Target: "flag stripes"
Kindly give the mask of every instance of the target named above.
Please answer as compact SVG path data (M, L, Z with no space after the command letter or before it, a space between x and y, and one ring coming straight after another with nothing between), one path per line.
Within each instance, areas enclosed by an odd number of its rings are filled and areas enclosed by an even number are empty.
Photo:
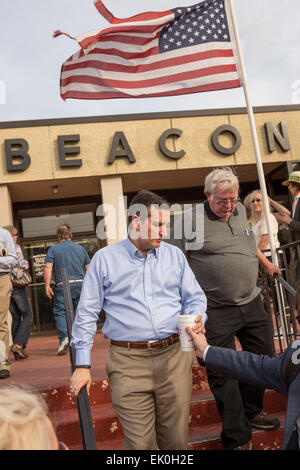
M100 1L95 2L98 11L111 21L111 27L82 35L77 40L82 48L72 56L63 64L61 72L61 95L63 99L71 98L80 99L108 99L113 98L167 96L237 87L241 86L231 41L220 39L220 30L218 39L214 41L197 41L193 46L193 37L199 36L201 30L205 28L200 24L199 33L195 32L193 36L184 34L185 25L175 28L178 21L178 14L173 11L143 13L127 19L116 19ZM188 22L197 16L200 8L203 16L203 3L177 11L183 10ZM223 4L225 0L210 0L207 4L212 8ZM184 47L174 47L171 43L178 39L185 39ZM186 25L186 32L193 30ZM163 43L162 37L167 38ZM168 51L169 43L172 48Z

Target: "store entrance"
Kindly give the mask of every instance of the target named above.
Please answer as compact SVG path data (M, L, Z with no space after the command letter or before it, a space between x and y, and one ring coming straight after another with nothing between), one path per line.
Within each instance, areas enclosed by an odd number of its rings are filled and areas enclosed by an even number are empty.
M32 278L32 282L28 289L28 294L30 298L33 311L32 333L38 333L56 331L53 313L53 302L45 295L45 286L43 276L44 266L44 262L48 249L57 243L57 239L45 241L27 241L20 244L23 252L24 257L29 263L29 271ZM94 254L99 248L99 240L94 236L89 236L85 237L74 237L72 241L81 245L86 249L91 259ZM54 288L54 283L51 287Z
M96 251L103 246L103 241L101 242L96 235L96 227L98 220L96 216L97 207L101 201L96 198L57 200L54 205L52 201L43 201L36 203L18 204L14 205L14 213L19 235L19 241L24 257L29 263L29 270L33 281L28 288L28 292L33 310L33 318L31 330L32 334L41 334L45 332L56 332L53 310L53 302L46 296L43 272L46 255L50 247L57 244L57 227L63 223L67 223L71 226L72 241L81 245L85 248L91 259Z

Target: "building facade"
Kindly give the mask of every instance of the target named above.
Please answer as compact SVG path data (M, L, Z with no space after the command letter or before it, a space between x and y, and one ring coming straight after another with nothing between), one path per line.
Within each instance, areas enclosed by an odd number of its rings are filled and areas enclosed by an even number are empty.
M240 180L242 198L251 190L259 187L255 158L246 109L228 109L136 115L10 122L0 123L1 156L0 173L0 227L11 223L18 228L20 242L25 258L29 260L33 282L29 290L34 312L33 332L50 331L53 327L52 305L44 294L43 265L47 249L56 242L56 228L62 222L69 222L76 242L83 244L91 255L107 243L112 243L126 236L126 207L135 192L141 189L149 189L164 195L172 203L194 203L204 200L203 186L204 178L214 167L228 165L234 167ZM272 198L289 205L288 193L280 184L287 174L296 167L300 158L300 105L255 108L255 118L268 192ZM107 231L107 240L100 240L96 233L99 224ZM105 207L115 207L117 216L113 219Z

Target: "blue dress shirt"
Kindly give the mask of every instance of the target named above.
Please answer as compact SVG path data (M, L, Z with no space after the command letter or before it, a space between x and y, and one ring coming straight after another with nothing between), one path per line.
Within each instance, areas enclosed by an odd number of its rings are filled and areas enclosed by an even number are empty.
M180 313L202 315L202 322L206 321L206 297L199 285L181 250L162 241L160 248L149 250L145 259L129 238L122 241L98 250L94 256L85 277L73 327L71 344L76 350L76 365L90 364L90 352L92 347L98 316L102 308L106 313L106 318L102 331L104 337L115 340L132 342L156 340L165 338L178 332L177 323L177 317Z

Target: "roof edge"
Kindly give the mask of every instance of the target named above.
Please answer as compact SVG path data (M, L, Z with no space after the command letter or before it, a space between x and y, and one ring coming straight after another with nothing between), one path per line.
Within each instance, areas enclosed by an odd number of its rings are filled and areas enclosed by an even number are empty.
M58 118L34 120L10 121L0 122L0 129L33 127L76 124L81 124L107 122L116 122L125 121L144 120L183 117L211 116L218 115L243 114L247 114L247 107L236 107L234 108L223 108L215 109L195 110L177 111L130 114L95 116L64 118ZM295 104L291 105L259 106L253 108L254 113L282 112L285 111L300 111L300 104Z

